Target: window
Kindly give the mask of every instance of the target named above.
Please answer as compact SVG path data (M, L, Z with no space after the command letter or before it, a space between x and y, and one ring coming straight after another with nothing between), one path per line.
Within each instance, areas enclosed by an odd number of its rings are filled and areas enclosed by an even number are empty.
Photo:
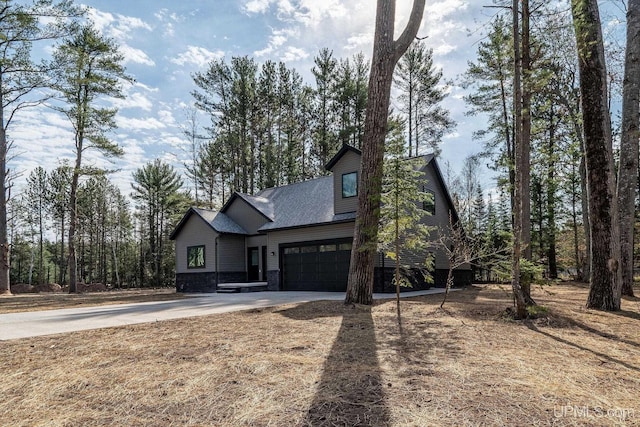
M350 251L352 248L352 243L350 242L348 243L343 243L339 244L338 249L340 251Z
M345 198L353 197L357 196L358 176L357 172L351 172L353 173L342 174L342 197Z
M423 202L423 208L427 213L431 215L435 215L436 211L435 193L431 190L424 188L423 187L423 192L427 194L427 198L428 199Z
M205 245L200 245L198 246L193 246L187 247L187 268L205 268Z

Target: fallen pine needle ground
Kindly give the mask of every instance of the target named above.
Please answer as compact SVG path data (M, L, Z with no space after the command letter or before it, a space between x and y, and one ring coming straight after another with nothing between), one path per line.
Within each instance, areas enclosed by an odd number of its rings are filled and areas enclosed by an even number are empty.
M608 313L584 309L588 288L578 284L561 284L533 290L533 297L549 311L541 318L519 322L504 315L511 302L508 286L474 286L451 294L443 310L439 308L442 294L401 300L402 316L398 319L394 301L379 302L372 307L346 307L339 301L322 301L203 317L1 342L0 421L7 426L337 426L597 426L640 425L640 299L624 299L622 312Z

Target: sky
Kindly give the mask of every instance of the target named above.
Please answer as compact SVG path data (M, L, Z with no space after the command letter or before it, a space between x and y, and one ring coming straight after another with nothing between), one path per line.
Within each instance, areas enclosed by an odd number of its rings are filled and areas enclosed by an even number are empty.
M360 51L371 58L376 0L86 0L83 4L89 7L89 16L102 33L116 40L124 57L127 73L135 78L135 83L124 87L126 99L113 101L119 109L117 120L118 129L109 136L124 149L125 156L110 163L95 153L87 152L86 163L116 171L109 178L127 195L131 193L132 172L158 157L180 169L188 156L188 141L183 132L187 109L194 103L191 94L195 87L192 78L194 72L203 71L212 59L251 55L260 63L267 60L282 61L299 72L309 84L313 84L311 73L314 56L324 47L332 49L336 58L349 57ZM443 70L444 78L453 82L444 105L457 123L456 129L445 137L442 144L441 166L448 164L455 173L461 169L464 158L479 151L481 143L472 141L472 132L482 127L482 120L465 116L464 90L457 84L458 78L465 70L485 32L487 23L498 11L483 6L478 0L428 1L419 34L434 51L434 63ZM40 108L21 111L9 129L9 137L14 147L9 167L21 174L20 182L37 166L53 170L63 159L74 160L72 131L68 121L51 109ZM403 28L411 7L412 0L397 0L397 32ZM51 51L51 47L39 47L43 56ZM199 125L209 124L203 117Z

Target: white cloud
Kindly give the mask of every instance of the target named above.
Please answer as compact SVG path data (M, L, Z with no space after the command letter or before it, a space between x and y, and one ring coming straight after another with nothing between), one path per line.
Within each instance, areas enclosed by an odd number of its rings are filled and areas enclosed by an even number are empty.
M154 17L163 24L163 35L168 38L175 36L175 25L180 23L185 20L184 16L181 16L175 13L171 13L168 9L164 8L157 11L159 12L154 13Z
M281 57L281 61L286 63L308 58L309 54L303 49L294 47L288 47L285 52L283 56Z
M164 123L155 118L136 118L130 117L118 116L116 120L117 122L118 128L125 130L136 131L152 130L156 130L161 129L166 127Z
M269 8L271 4L275 0L250 0L244 5L244 10L249 13L257 13L255 14L265 13Z
M139 49L137 49L125 44L121 44L119 47L120 53L123 53L125 63L136 63L151 66L155 66L155 63L146 53Z
M134 92L126 94L125 98L121 99L116 98L112 100L114 106L120 109L130 109L137 108L141 109L145 111L149 111L152 109L153 105L152 101L144 95L138 92Z
M345 47L346 50L351 50L358 51L362 50L364 46L371 44L372 40L372 35L373 31L370 31L358 34L357 34L347 38L347 43Z
M213 52L203 47L192 46L188 46L186 51L180 54L176 57L169 59L173 63L182 66L186 64L193 64L202 67L215 59L219 59L224 57L224 52L220 50Z
M428 4L425 8L424 17L431 21L438 21L443 19L453 14L454 13L458 13L468 8L468 2L463 0L444 0L442 1Z
M152 31L152 27L140 18L118 14L113 14L89 7L88 12L89 19L94 23L94 27L103 34L114 39L118 42L120 52L124 55L124 63L136 63L151 66L155 65L154 61L143 51L128 44L127 40L133 39L132 33L137 30L143 30Z
M168 126L173 126L177 123L176 122L171 111L167 110L162 110L158 112L158 116L161 122Z
M100 31L109 36L121 41L132 38L131 32L140 29L151 31L152 27L140 18L118 14L116 15L93 8L88 8L88 17L94 22L94 26Z
M290 37L295 36L298 32L294 29L283 29L279 30L272 30L272 34L269 38L269 40L266 48L254 52L254 56L261 57L270 55L277 51L278 48L282 46L288 41Z

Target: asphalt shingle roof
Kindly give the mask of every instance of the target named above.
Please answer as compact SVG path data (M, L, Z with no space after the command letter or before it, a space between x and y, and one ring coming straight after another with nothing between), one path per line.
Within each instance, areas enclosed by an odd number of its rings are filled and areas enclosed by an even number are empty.
M211 210L193 207L193 210L199 215L216 231L220 233L239 234L248 235L247 231L225 214L223 213Z
M272 221L260 227L260 231L307 226L345 221L355 219L355 213L340 214L334 215L333 180L332 176L328 176L285 186L266 189L254 196L241 195L242 197Z

